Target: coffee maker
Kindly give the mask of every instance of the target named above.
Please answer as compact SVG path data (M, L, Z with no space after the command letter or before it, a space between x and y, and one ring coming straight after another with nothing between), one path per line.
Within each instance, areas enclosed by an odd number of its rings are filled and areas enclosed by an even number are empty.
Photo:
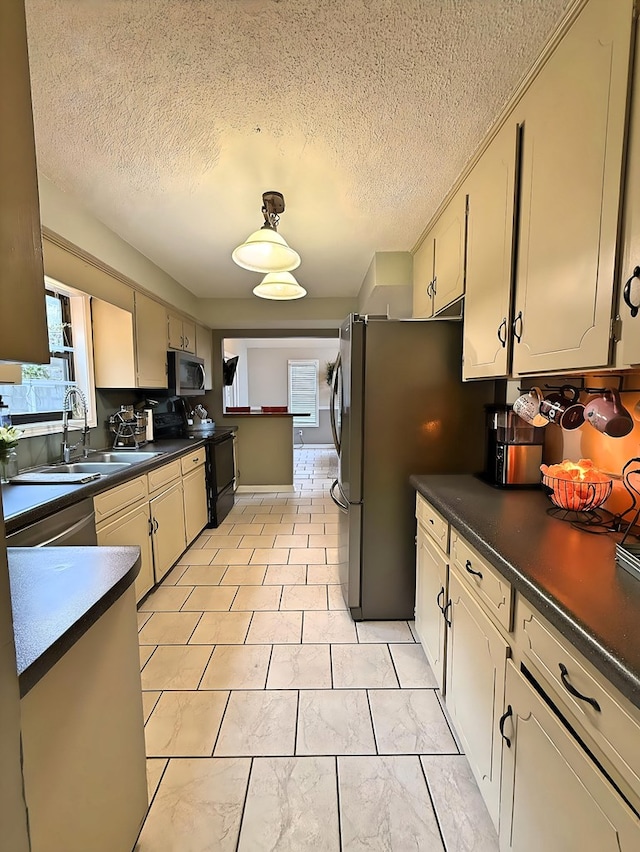
M484 478L491 484L498 487L532 487L540 484L544 429L532 426L516 414L509 404L492 404L486 406L486 433Z

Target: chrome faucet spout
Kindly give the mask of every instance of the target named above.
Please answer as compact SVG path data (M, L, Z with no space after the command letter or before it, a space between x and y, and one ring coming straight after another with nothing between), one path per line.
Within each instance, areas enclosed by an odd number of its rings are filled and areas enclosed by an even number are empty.
M69 463L71 456L71 452L82 443L83 457L88 457L87 439L89 434L88 421L88 407L86 399L81 389L74 385L68 387L65 393L63 404L63 423L62 446L62 462ZM74 444L69 444L68 434L69 430L68 424L70 407L74 399L73 407L80 405L82 412L83 418L82 439Z

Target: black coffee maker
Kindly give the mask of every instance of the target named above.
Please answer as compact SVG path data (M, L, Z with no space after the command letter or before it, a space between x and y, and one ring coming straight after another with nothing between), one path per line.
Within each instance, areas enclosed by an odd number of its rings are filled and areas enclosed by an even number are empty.
M534 427L518 416L509 404L492 404L486 406L486 429L484 478L493 485L500 487L532 487L540 484L544 428Z

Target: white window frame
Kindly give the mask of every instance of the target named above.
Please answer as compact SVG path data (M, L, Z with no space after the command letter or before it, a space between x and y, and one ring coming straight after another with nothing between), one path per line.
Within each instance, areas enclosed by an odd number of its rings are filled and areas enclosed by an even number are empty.
M307 428L319 427L319 359L288 359L288 402L289 412L294 414L293 421L293 426ZM295 388L296 378L307 385L303 388ZM296 417L296 413L311 415Z
M69 297L71 311L74 349L75 383L83 392L88 403L87 422L89 427L97 427L97 408L96 404L91 326L90 299L89 295L45 275L45 288ZM61 433L63 429L61 420L22 424L16 426L21 432L23 438L40 436L50 434ZM83 420L69 418L69 429L79 429L83 427Z

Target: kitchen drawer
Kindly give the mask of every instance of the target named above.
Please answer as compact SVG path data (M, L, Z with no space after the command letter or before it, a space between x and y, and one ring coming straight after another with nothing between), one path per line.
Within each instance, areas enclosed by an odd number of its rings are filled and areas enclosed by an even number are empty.
M640 715L586 659L519 595L517 603L516 631L518 644L525 664L562 713L589 745L593 742L597 747L593 751L636 810L640 810ZM585 699L572 694L571 689L596 702L599 710ZM604 761L598 752L605 756Z
M449 553L449 525L446 519L435 510L420 494L416 494L416 517L423 525L426 531L445 554Z
M205 463L206 454L205 447L202 447L197 450L187 455L180 458L182 476L185 475Z
M463 539L456 530L452 530L451 537L451 564L456 566L459 574L468 588L472 590L487 612L507 631L511 631L513 612L513 591L510 583Z
M95 496L94 503L96 526L99 527L101 523L119 511L137 502L148 499L147 476L141 476Z
M182 472L180 458L172 462L154 470L148 473L148 484L149 494L152 494L180 477Z

